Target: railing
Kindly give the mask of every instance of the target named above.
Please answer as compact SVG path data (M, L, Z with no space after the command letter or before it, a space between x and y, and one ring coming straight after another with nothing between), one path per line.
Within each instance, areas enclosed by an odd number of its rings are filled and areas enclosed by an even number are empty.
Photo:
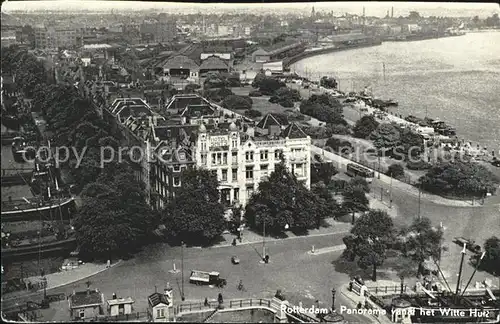
M370 292L375 294L375 295L383 293L386 294L390 294L394 293L397 294L401 292L401 286L399 285L396 285L392 286L379 286L367 287ZM403 292L404 294L407 290L407 286L405 284L403 287Z
M269 141L256 141L255 143L257 147L274 147L278 146L285 145L286 141L284 140L271 140Z
M224 306L231 309L235 309L249 307L266 307L272 309L276 309L280 306L275 305L270 299L242 299L238 300L231 300L227 303L221 304ZM207 310L216 308L218 309L220 305L217 301L211 301L206 304L202 302L178 305L176 309L176 314L178 315L182 313L195 312L193 311Z
M142 321L148 318L148 312L134 312L136 313L126 314L122 314L114 316L104 315L100 315L92 317L82 319L78 318L75 318L71 321L78 322L116 322L133 321L137 321L141 320Z
M271 308L271 300L263 299L243 299L239 300L234 300L230 301L229 306L229 308L239 308L248 307L265 306L269 308Z

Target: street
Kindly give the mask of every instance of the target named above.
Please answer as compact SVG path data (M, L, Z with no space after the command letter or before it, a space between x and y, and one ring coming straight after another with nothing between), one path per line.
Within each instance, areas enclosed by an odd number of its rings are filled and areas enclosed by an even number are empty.
M290 302L298 305L299 301L303 302L304 307L313 305L316 300L320 301L320 307L331 308L331 289L336 288L350 279L346 274L336 273L331 262L340 256L341 252L326 253L314 256L307 253L313 245L317 248L340 245L345 234L316 237L302 237L295 239L266 242L266 249L270 257L270 264L259 263L262 250L262 243L243 245L233 247L197 248L184 248L184 290L186 302L202 302L205 298L216 299L219 292L223 293L224 299L253 297L268 298L273 296L279 288ZM175 262L177 269L181 270L181 247L168 247L165 243L146 247L146 248L132 259L94 276L67 286L53 289L49 294L64 293L69 296L74 290L85 290L87 280L91 281L91 288L96 288L103 292L106 299L110 299L114 292L120 297L131 297L135 300L134 311L144 311L147 307L147 297L156 290L163 291L168 281L174 288L174 300L180 304L182 286L181 273L174 274L170 272ZM194 285L189 283L190 270L219 271L221 278L227 279L227 286L222 289ZM371 321L360 315L349 315L345 317L352 323L368 323ZM337 309L341 305L354 306L338 292L336 298ZM23 304L26 298L14 300L4 300L3 307L10 307L16 303ZM232 255L238 256L242 262L238 265L233 265L230 260ZM240 291L236 288L241 279L246 291Z

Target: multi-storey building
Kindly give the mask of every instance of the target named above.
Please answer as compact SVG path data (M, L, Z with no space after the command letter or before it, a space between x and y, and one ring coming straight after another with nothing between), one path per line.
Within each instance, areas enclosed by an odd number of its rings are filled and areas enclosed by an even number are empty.
M79 39L80 41L79 32L75 29L68 28L50 27L45 28L35 28L35 47L37 48L58 49L64 47L71 47L80 46Z
M113 105L115 119L125 131L132 133L136 142L142 141L142 145L148 153L147 162L142 163L142 180L151 194L151 202L162 208L166 201L174 197L177 190L182 187L182 170L193 166L210 170L218 179L222 202L228 206L235 204L246 205L252 195L258 188L259 182L266 179L275 170L275 166L283 161L286 165L306 187L310 188L310 151L311 139L294 123L290 123L270 114L264 117L257 125L250 119L227 111L197 95L175 95L166 106L163 115L169 117L156 120L152 113L139 118L138 113L130 115L130 103L124 120L123 111L128 106L122 102L132 99L116 101Z
M173 41L177 35L177 31L176 22L172 20L168 21L144 21L140 26L140 31L143 41L147 41L160 43Z

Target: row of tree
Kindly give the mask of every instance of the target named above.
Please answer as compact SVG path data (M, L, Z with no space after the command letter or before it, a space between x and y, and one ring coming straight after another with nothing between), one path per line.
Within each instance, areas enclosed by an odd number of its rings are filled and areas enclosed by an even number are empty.
M319 95L314 94L307 99L302 101L300 105L300 112L306 115L308 115L328 124L347 125L347 123L343 115L343 109L342 105L339 101L328 94L324 93Z
M46 83L48 78L48 74L44 67L43 62L39 60L25 49L21 49L17 46L14 45L6 48L2 47L1 66L2 74L11 74L14 78L14 82L18 90L22 90L27 98L32 98L34 89L37 85Z
M276 78L267 76L262 72L261 72L256 75L252 84L252 88L257 88L259 93L262 95L270 96L269 102L279 104L285 108L289 108L293 107L295 102L302 100L300 94L298 90L288 88L285 83Z

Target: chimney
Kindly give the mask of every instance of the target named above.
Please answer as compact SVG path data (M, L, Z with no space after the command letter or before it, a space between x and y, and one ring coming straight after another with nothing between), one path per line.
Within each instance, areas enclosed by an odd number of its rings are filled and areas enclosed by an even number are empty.
M393 18L394 14L394 7L392 7L391 10L391 18Z

